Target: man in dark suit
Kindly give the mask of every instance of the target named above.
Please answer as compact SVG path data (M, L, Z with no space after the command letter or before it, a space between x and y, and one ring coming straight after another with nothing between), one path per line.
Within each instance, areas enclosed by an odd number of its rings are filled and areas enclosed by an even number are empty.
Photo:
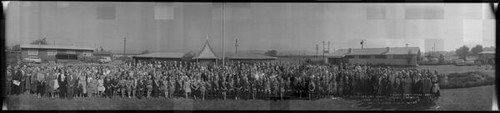
M67 85L66 74L63 70L59 70L61 74L60 74L58 78L58 82L60 87L59 88L59 94L60 98L65 98L66 96L67 91L67 87L66 87Z
M111 97L112 95L113 90L112 89L111 85L111 81L110 77L105 77L104 84L105 90L106 88L105 92L105 96L107 97Z
M68 73L67 86L68 86L67 93L67 97L70 99L72 99L74 96L75 89L78 84L77 79L77 77L75 77L74 73L70 73L69 75Z
M13 77L12 80L13 81L11 87L12 85L12 93L15 94L20 94L20 93L22 90L20 86L21 78L23 71L22 73L22 68L18 68Z

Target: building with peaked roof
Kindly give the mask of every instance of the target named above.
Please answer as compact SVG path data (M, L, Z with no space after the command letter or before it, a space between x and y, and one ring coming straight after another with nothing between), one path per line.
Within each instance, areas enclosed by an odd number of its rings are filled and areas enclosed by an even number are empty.
M210 45L208 41L208 38L205 42L204 46L202 48L199 53L198 53L192 58L198 62L207 63L212 62L216 62L219 58L214 52Z
M495 56L496 52L494 51L483 51L479 53L478 52L479 59L478 57L477 61L483 64L487 64L488 63L492 64L493 63L494 65L495 61Z
M184 56L186 55L185 53L177 52L153 52L155 53L150 53L138 55L131 56L134 60L135 61L148 61L152 60L165 61L181 61Z
M22 44L15 48L19 48L19 51L21 51L21 57L24 58L31 56L36 56L40 58L43 62L50 61L56 61L56 55L59 54L70 54L78 56L92 56L94 49L90 47L71 46L57 45L40 45L26 44Z
M417 47L388 47L384 48L360 48L352 49L354 48L345 49L341 49L337 50L328 56L327 59L329 63L342 63L365 64L374 64L397 65L403 65L418 66L417 62L420 58L420 49Z

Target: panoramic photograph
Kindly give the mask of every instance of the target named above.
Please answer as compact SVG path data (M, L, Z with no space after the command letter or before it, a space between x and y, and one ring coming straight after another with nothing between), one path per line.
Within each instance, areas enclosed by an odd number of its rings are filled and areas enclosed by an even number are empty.
M410 110L423 111L487 111L498 110L495 91L495 40L495 4L489 3L260 3L162 2L85 2L51 1L2 1L5 18L5 59L2 110L265 110L386 111Z

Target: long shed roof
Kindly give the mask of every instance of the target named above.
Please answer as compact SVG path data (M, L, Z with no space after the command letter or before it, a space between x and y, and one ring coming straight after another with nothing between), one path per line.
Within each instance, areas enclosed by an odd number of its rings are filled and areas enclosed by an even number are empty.
M339 49L334 52L333 53L328 55L330 57L342 57L346 55L401 55L414 54L418 54L419 50L419 48L417 47L388 47L384 48L357 48L343 49Z
M259 54L243 53L239 53L235 54L229 55L229 59L245 60L276 60L277 58L278 57L266 56L268 55Z
M152 53L137 55L136 55L132 57L139 58L183 58L185 54L186 53L174 52L154 52L156 53Z
M22 49L24 48L37 49L60 49L77 50L89 50L93 51L94 49L90 47L73 46L57 45L39 45L27 44L24 44L20 45L21 50Z

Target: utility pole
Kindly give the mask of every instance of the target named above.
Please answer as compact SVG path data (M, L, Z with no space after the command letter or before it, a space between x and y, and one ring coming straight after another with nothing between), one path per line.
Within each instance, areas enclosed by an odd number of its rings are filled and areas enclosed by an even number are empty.
M323 54L322 55L324 58L325 50L325 41L322 41L323 47L322 45L323 49L323 53L322 51Z
M318 52L319 48L318 44L316 44L316 56L318 56Z
M433 44L432 50L435 51L435 41Z
M359 43L361 44L361 48L363 48L364 40L363 40Z
M330 49L330 41L328 41L328 47L327 52L329 55Z
M235 53L237 54L238 50L238 39L236 39L235 47L236 49Z
M225 51L224 46L225 48L224 44L225 46L224 42L225 38L225 32L224 34L225 30L225 20L224 22L225 18L225 3L221 3L223 4L222 10L223 10L222 20L223 18L222 25L223 29L222 33L223 37L222 42L222 63L224 67L225 63L225 57L224 59L225 55Z
M435 54L435 41L433 44L432 50L432 54Z
M124 44L123 53L123 57L125 57L126 53L126 37L124 37Z

